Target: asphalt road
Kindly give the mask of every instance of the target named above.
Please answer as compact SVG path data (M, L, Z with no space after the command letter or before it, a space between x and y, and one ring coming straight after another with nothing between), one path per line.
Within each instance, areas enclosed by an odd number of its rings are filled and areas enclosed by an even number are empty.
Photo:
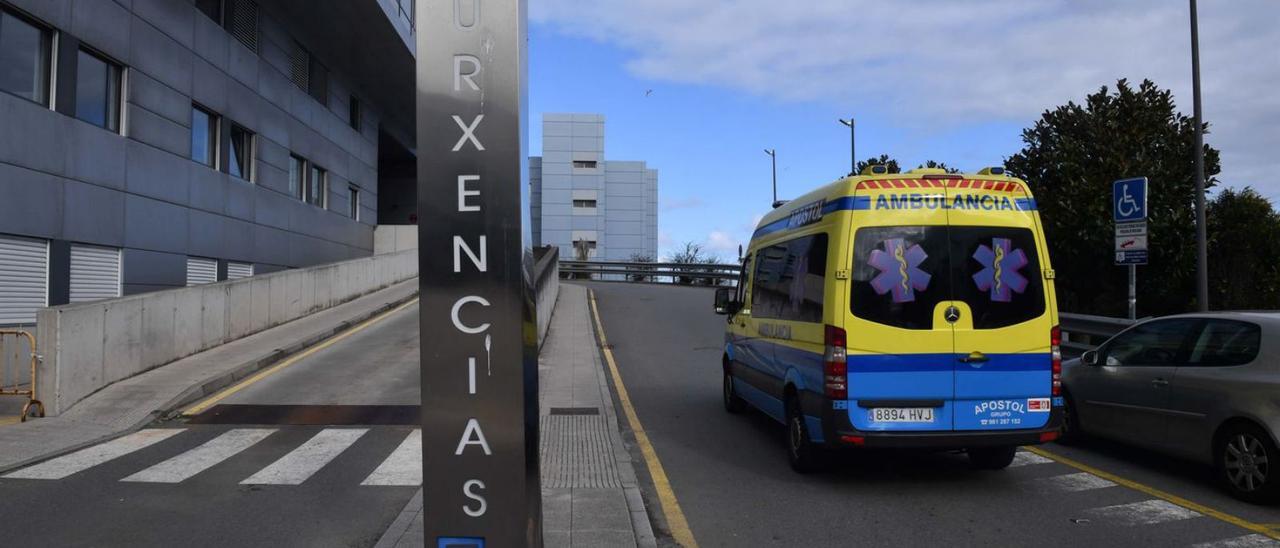
M415 304L344 340L309 356L233 394L195 419L157 423L135 435L97 446L80 457L49 460L17 472L46 479L0 478L0 546L372 546L416 491L421 477L407 476L383 465L420 459L400 447L418 445L414 434L419 393L418 368L418 310ZM105 451L123 446L124 455L99 463L92 451Z
M1171 504L1146 492L1113 483L1071 467L1024 451L1008 470L989 472L970 471L966 457L958 454L862 453L841 456L824 473L797 475L786 464L782 428L759 412L731 416L722 408L720 360L725 319L712 313L712 293L710 289L615 283L593 283L604 327L633 404L667 474L699 546L979 546L1188 546L1209 543L1220 546L1280 546L1241 527ZM1108 473L1158 489L1248 521L1280 527L1280 508L1252 506L1232 499L1215 488L1210 471L1193 464L1107 442L1089 441L1077 446L1047 445L1044 449ZM651 488L646 497L653 506L657 500Z

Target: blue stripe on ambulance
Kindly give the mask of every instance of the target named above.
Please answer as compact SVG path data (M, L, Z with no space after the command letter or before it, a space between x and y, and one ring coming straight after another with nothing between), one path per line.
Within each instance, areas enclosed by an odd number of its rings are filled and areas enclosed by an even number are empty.
M937 353L933 354L896 354L852 355L848 356L849 414L851 423L858 429L872 431L989 430L1039 428L1048 422L1048 410L1032 410L1028 399L1048 398L1051 372L1050 354L1044 353L988 354L986 363L974 364L960 362L958 353ZM944 401L943 407L935 409L935 422L871 424L867 409L858 407L857 401L878 399L935 399Z

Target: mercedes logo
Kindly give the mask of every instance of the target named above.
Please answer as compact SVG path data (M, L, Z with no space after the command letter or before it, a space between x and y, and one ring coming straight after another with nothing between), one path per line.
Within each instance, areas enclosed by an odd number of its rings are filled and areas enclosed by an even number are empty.
M946 321L950 323L954 323L958 321L960 317L960 312L958 308L954 305L948 307L945 311L944 316Z

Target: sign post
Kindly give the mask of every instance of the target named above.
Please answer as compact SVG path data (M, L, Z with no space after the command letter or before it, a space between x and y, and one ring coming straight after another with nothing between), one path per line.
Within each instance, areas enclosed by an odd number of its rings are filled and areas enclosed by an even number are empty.
M1128 265L1128 319L1136 319L1136 265L1147 264L1148 256L1147 238L1147 200L1148 180L1144 177L1114 181L1113 186L1113 217L1115 224L1115 264Z
M424 534L427 547L542 546L538 456L537 357L527 176L526 0L417 0L416 105L419 235Z

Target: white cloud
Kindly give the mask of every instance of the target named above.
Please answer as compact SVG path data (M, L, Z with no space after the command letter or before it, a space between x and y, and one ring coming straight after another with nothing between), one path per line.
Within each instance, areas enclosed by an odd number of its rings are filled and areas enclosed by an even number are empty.
M716 255L723 261L727 256L731 258L737 256L737 250L742 241L725 231L713 230L709 234L706 240L705 247L711 254Z
M1186 2L1163 0L1050 0L1046 1L1002 0L883 2L844 0L812 0L800 3L765 0L539 0L532 5L531 18L567 33L617 45L633 54L627 66L634 75L655 80L725 87L783 100L815 101L873 109L916 131L978 122L1005 121L1028 124L1044 110L1084 96L1123 77L1136 82L1147 77L1174 91L1181 111L1191 114L1189 26ZM1221 0L1200 3L1200 34L1205 117L1214 125L1206 141L1223 151L1223 181L1235 185L1253 184L1273 196L1280 195L1280 186L1264 176L1275 169L1280 137L1280 24L1280 2L1269 0Z

